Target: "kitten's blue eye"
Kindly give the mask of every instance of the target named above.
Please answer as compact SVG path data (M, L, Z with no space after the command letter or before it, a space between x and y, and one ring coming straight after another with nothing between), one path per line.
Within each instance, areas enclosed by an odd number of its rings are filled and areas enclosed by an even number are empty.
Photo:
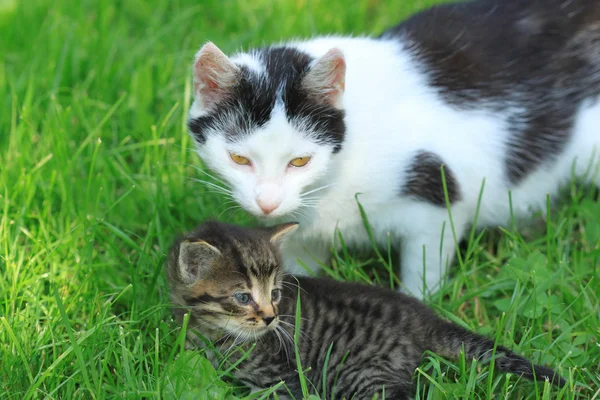
M234 294L234 296L238 302L239 302L242 304L247 304L250 302L251 298L252 297L248 294L246 293L238 293Z
M272 295L272 301L274 301L275 302L280 300L281 296L281 290L279 289L273 289L272 292L271 297Z

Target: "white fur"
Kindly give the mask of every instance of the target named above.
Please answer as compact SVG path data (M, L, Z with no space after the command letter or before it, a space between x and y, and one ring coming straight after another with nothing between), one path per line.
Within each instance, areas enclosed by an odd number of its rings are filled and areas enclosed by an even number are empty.
M455 175L463 198L451 207L456 236L460 239L473 222L478 204L478 198L484 179L485 185L478 220L478 227L504 225L510 219L509 189L512 193L513 212L517 218L526 217L531 211L544 209L547 194L553 195L571 176L572 165L576 158L575 172L581 174L589 167L593 154L600 152L600 104L584 104L579 111L572 140L559 159L540 168L516 187L510 187L503 173L508 134L506 116L485 111L469 111L459 110L445 103L436 92L425 84L425 77L419 66L397 42L358 38L328 37L292 44L316 57L321 56L334 47L341 49L346 59L345 91L343 98L347 129L342 151L336 155L304 138L287 123L280 106L274 110L272 120L263 128L232 147L218 137L211 137L199 150L201 157L231 185L236 201L244 208L257 216L262 214L256 202L256 195L265 189L280 205L270 216L300 221L300 227L284 247L287 266L294 272L302 273L298 260L313 270L318 270L318 261L326 261L336 228L340 230L347 245L358 247L370 246L355 198L357 192L378 242L385 246L389 236L396 247L401 249L401 280L408 290L419 297L423 295L423 270L427 288L432 291L439 287L454 256L456 247L447 209L399 195L405 171L416 151L425 150L439 154ZM252 167L235 165L227 153L234 152L252 159ZM292 157L313 156L307 167L297 168L287 166ZM260 70L249 56L236 59ZM321 188L315 191L302 198L302 193ZM426 269L423 259L425 247Z

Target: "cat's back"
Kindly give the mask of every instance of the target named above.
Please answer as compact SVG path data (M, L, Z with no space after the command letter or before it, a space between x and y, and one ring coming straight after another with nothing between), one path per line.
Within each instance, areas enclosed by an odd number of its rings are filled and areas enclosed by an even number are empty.
M468 94L476 101L491 97L510 98L511 93L518 93L520 88L527 91L537 88L557 86L567 75L585 77L599 70L587 64L592 53L600 64L598 50L600 46L600 2L593 0L477 0L438 5L416 14L402 23L381 34L382 39L398 40L406 45L408 50L425 66L433 86L444 88L447 93L452 93L462 102L470 100ZM589 86L590 80L571 81L571 85Z

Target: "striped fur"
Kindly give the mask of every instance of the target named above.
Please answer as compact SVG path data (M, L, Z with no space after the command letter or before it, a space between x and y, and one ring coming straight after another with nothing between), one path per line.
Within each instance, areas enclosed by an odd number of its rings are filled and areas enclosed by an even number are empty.
M186 309L190 312L190 338L190 345L205 345L197 339L197 332L222 350L228 363L238 362L242 353L224 351L240 345L245 351L255 346L248 358L238 365L234 376L252 388L268 388L283 380L294 397L302 398L292 338L295 332L296 310L298 299L301 309L298 346L303 368L310 368L306 375L320 395L324 384L329 398L366 399L385 390L386 399L408 399L413 393L412 375L421 361L424 352L431 351L446 357L457 358L463 349L467 358L488 361L492 357L494 341L441 319L416 298L379 287L321 279L283 275L278 243L295 226L286 225L268 229L247 229L210 221L174 244L167 269L172 298L179 321ZM502 346L496 346L495 365L499 370L520 375L528 379L548 379L558 386L563 386L566 382L550 368L536 365ZM200 281L182 279L188 266L178 263L181 244L186 240L207 243L219 250L218 256L203 264L200 259L194 266L203 265L204 271L195 272L203 277ZM235 293L248 293L255 299L252 304L240 305ZM273 290L281 290L281 297L268 300ZM215 364L222 361L224 356L211 352ZM267 324L264 316L272 312L275 319ZM285 396L288 390L282 389L281 394Z

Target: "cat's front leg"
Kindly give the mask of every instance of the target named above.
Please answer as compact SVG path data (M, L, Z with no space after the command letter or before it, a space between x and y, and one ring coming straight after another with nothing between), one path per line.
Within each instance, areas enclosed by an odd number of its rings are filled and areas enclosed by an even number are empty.
M312 273L316 273L321 270L322 264L328 263L330 258L330 251L328 247L321 245L312 245L303 241L297 240L290 240L283 245L283 252L284 264L286 271L294 275L309 275Z
M431 294L440 289L448 269L454 258L456 251L456 244L447 210L432 210L426 218L416 222L401 239L401 255L400 260L401 280L403 285L409 293L420 299L424 298L426 293ZM469 220L460 213L453 213L453 221L457 240L460 241L466 229Z

